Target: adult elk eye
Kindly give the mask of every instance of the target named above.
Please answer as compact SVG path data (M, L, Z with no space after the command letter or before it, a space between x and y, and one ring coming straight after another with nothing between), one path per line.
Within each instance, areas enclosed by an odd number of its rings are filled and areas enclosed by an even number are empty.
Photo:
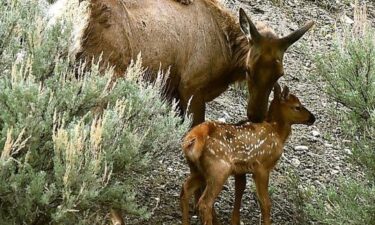
M296 111L300 111L302 108L303 107L297 106L295 108Z

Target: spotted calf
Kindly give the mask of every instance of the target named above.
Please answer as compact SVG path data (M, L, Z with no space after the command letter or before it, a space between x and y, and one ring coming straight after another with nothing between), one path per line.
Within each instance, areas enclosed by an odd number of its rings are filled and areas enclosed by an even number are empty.
M193 128L185 137L182 144L182 148L190 168L191 173L184 183L182 189L180 198L183 218L183 225L189 225L189 201L193 193L199 188L204 188L204 192L200 197L198 203L198 207L203 225L212 225L217 219L213 210L213 204L227 179L231 175L242 175L251 172L256 185L257 193L261 208L263 223L267 225L271 223L270 212L271 205L268 192L269 174L283 153L283 147L285 142L291 131L291 124L305 124L310 125L314 123L315 119L314 115L307 110L293 94L289 94L289 90L286 86L282 93L277 83L274 89L274 98L271 103L266 121L261 123L253 123L249 122L238 126L214 121L205 122ZM239 208L237 214L232 215L232 225L239 225Z

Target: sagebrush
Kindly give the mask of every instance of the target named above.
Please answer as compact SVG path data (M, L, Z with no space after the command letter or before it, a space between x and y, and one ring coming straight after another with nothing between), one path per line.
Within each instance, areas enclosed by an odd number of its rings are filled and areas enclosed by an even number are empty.
M165 151L176 148L188 125L188 119L184 124L175 112L176 105L168 103L163 99L163 78L158 79L155 83L147 83L141 79L143 71L140 60L130 66L125 75L126 79L118 79L114 81L111 67L103 74L99 74L97 64L90 65L91 70L84 70L90 62L83 62L77 65L69 60L69 43L71 43L74 9L79 9L78 2L63 16L53 23L44 18L49 4L44 1L25 0L21 1L8 0L0 4L0 67L2 72L0 78L0 224L105 224L108 219L106 215L112 206L121 209L125 212L147 217L147 209L141 207L136 204L137 186L141 183L142 174L147 173L150 158L161 148Z
M346 147L350 149L352 153L350 159L361 167L366 174L366 178L353 177L349 174L343 177L338 184L331 184L321 190L313 191L314 201L304 204L308 215L319 224L374 224L375 218L375 185L374 181L375 175L375 81L375 33L373 28L368 25L366 18L366 7L356 5L354 12L354 24L350 27L346 27L343 32L338 33L333 48L327 53L320 55L316 58L317 72L327 83L326 91L332 99L344 106L344 110L335 114L340 120L345 138L350 141Z

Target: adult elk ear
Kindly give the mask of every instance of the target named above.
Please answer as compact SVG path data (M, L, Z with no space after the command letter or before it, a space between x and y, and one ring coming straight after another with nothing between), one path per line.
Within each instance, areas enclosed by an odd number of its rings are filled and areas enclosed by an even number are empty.
M250 19L242 8L240 8L239 12L239 16L240 26L243 33L250 39L254 42L258 44L261 39L261 36L256 27Z
M312 21L308 21L304 26L288 35L280 39L280 42L283 49L285 50L290 46L301 38L314 24L314 22Z
M281 99L281 89L280 85L276 82L273 89L274 95L274 99L279 100Z
M287 100L289 97L289 90L288 86L284 86L283 90L281 94L281 99L283 100Z

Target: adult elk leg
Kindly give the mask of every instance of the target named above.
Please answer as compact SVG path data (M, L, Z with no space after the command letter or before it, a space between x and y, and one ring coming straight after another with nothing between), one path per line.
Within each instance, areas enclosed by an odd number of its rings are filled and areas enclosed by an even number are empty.
M187 114L192 114L193 119L192 123L192 127L201 123L205 121L205 103L203 95L202 95L200 90L198 90L194 93L191 93L192 90L183 89L179 89L180 103L182 107Z
M232 211L231 225L240 225L240 211L242 198L246 185L246 174L241 174L243 175L236 175L235 178L235 199L233 213Z
M262 169L257 170L259 171L254 172L253 176L256 186L257 193L258 199L260 203L263 223L261 223L265 225L269 225L271 224L271 220L270 215L271 204L268 191L269 175L269 171Z

